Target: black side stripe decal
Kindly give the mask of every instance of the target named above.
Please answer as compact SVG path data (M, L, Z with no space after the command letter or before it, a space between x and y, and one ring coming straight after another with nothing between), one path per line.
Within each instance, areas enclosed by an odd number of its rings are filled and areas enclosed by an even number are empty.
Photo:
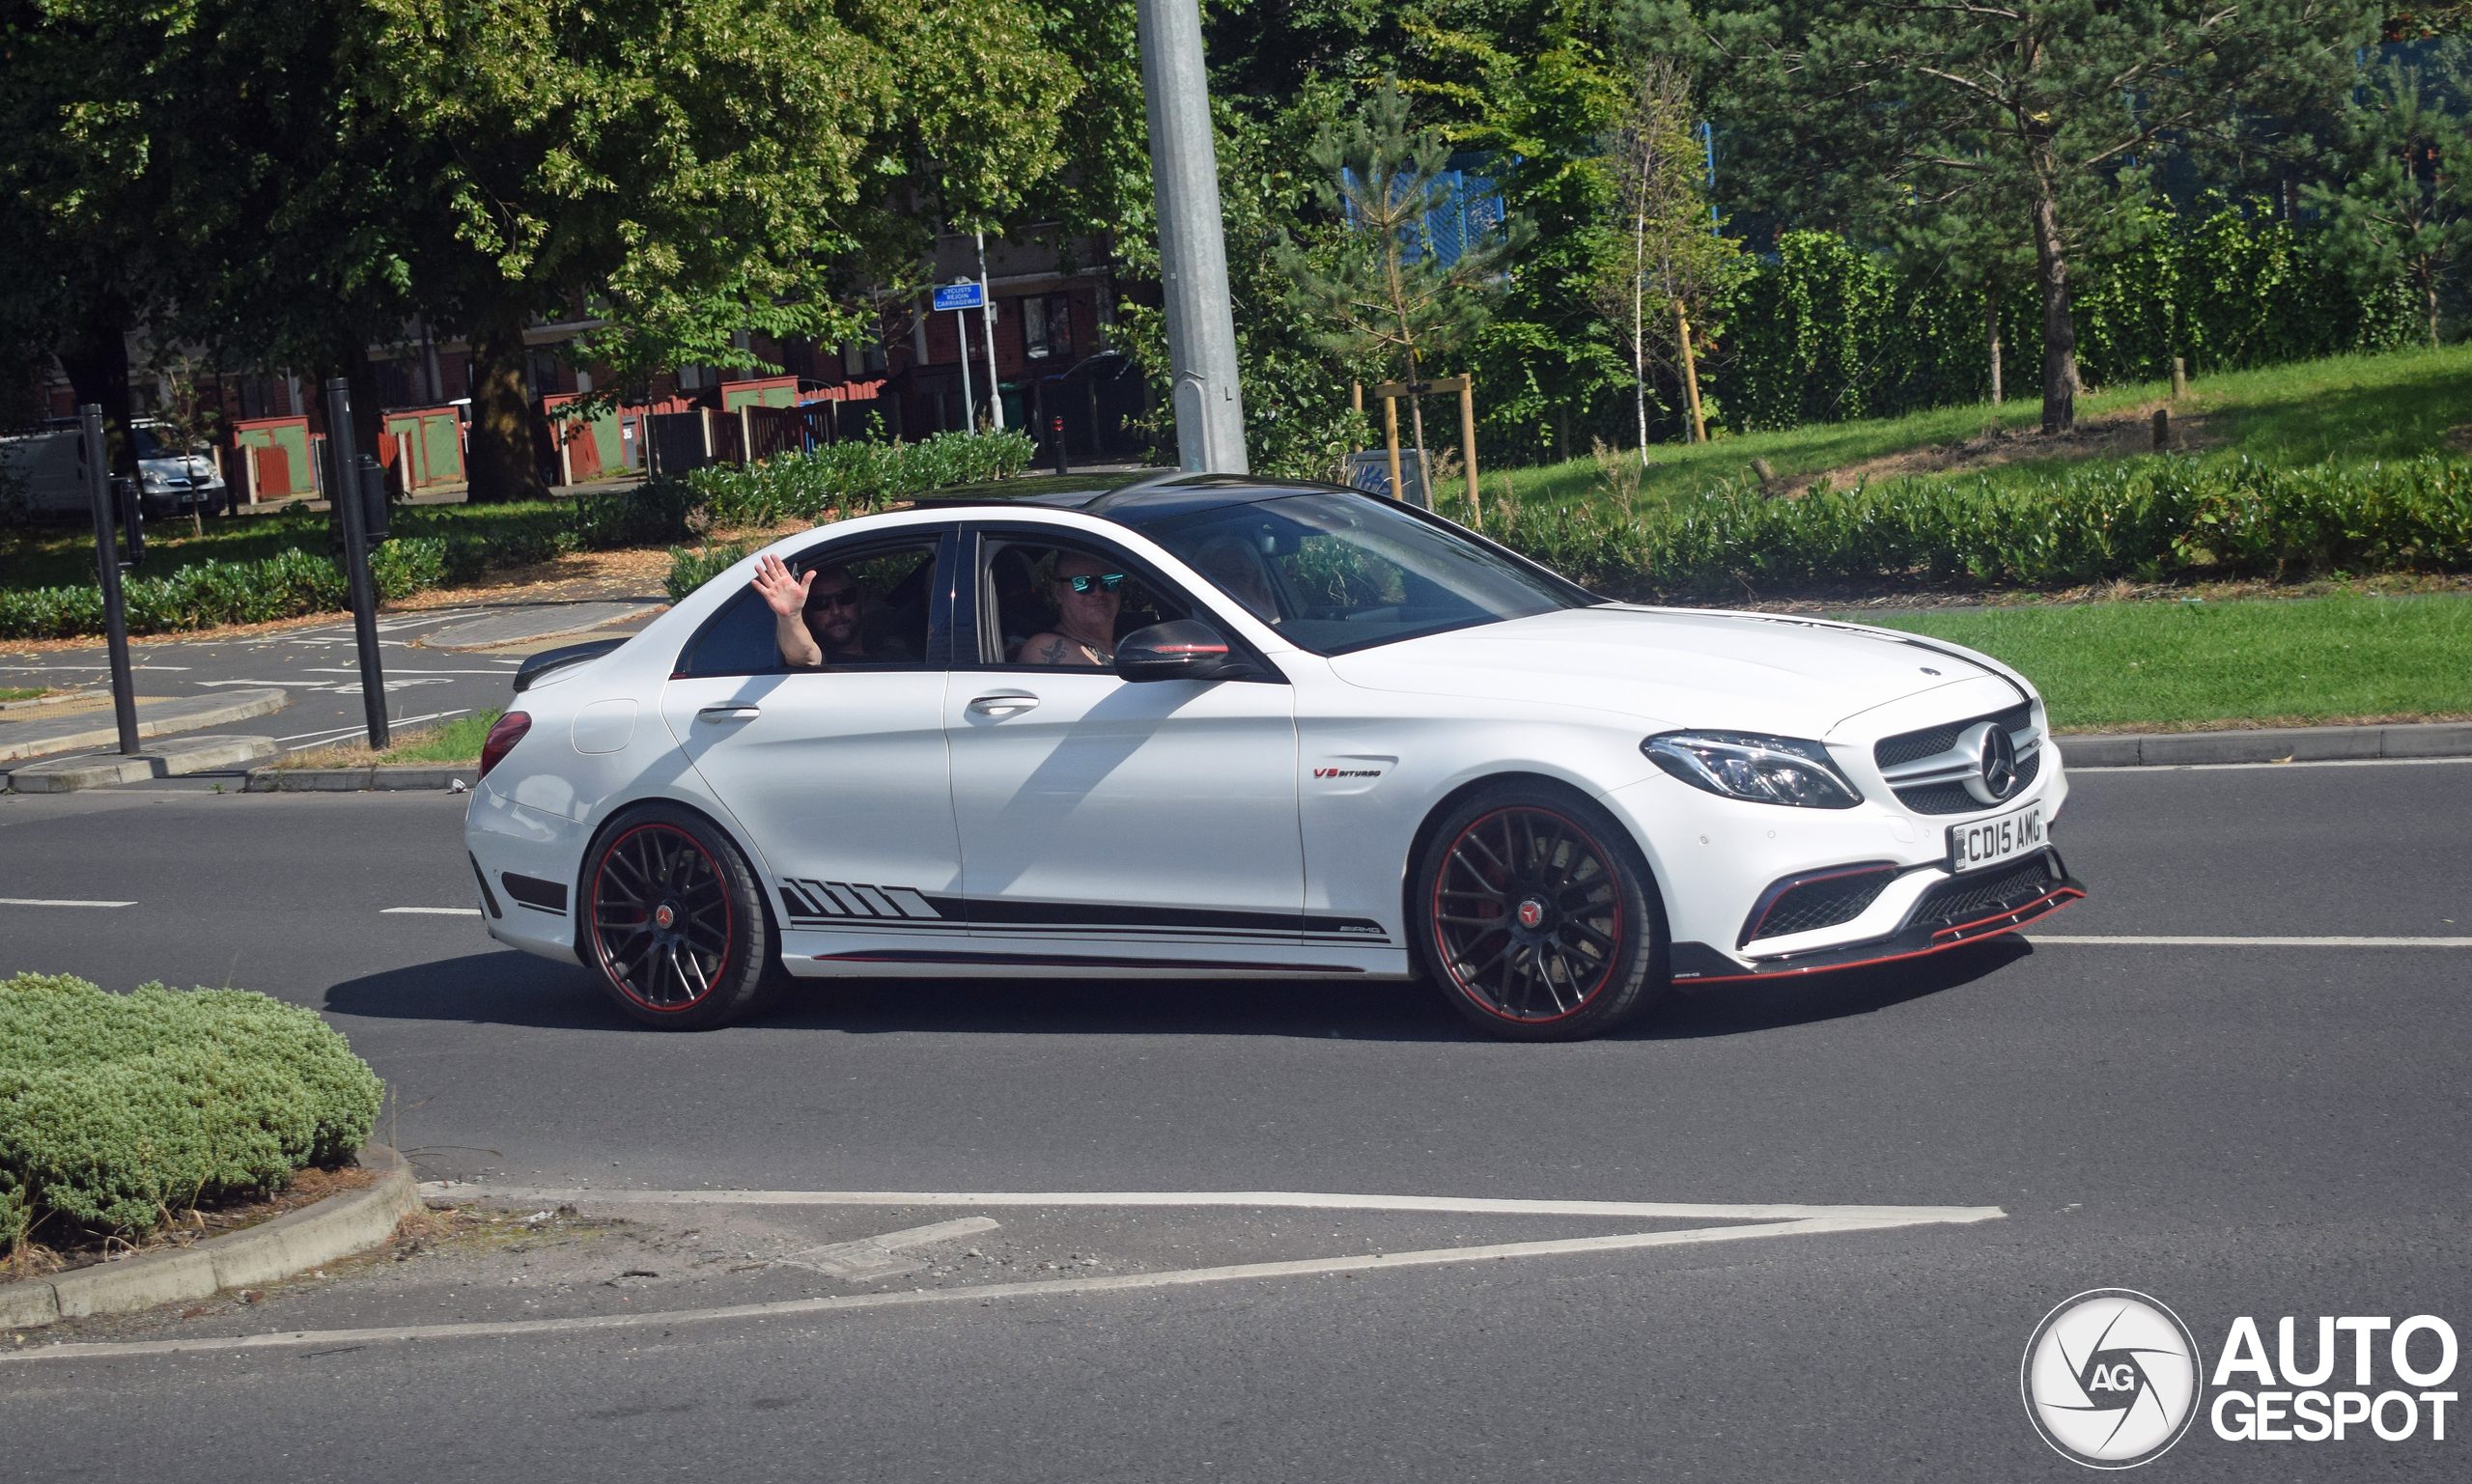
M1043 903L995 899L972 902L958 896L929 894L908 887L783 877L778 883L787 916L795 926L864 926L869 930L918 929L1064 937L1078 934L1108 933L1148 937L1204 937L1237 939L1299 938L1385 946L1390 941L1383 926L1374 920L1307 914L1092 904Z

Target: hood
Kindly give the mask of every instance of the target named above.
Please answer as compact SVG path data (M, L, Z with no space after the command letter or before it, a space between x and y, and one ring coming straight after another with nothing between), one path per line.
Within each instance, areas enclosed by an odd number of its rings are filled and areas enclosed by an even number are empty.
M2001 671L1946 646L1916 644L1903 635L1817 621L1735 613L1610 605L1551 613L1390 644L1334 658L1330 662L1338 678L1365 688L1462 696L1612 712L1660 725L1722 728L1820 738L1857 714L1929 691L2001 676Z

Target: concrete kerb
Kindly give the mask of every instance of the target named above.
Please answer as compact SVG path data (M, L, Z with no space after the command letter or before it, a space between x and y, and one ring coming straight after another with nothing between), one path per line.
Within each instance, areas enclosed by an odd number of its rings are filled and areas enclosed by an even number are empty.
M469 788L477 773L477 766L398 765L374 765L364 767L333 769L285 769L269 767L251 770L244 790L249 793L322 792L461 791Z
M158 739L145 751L131 755L105 753L52 758L17 767L7 775L7 789L23 794L67 792L89 788L227 770L276 754L280 750L276 739L259 736L182 736Z
M409 1165L391 1147L371 1145L360 1152L360 1162L379 1172L372 1186L335 1195L259 1225L174 1251L96 1265L55 1276L0 1286L0 1329L41 1327L64 1318L134 1311L165 1303L207 1298L223 1289L273 1283L389 1240L403 1218L423 1206Z
M2307 761L2364 760L2472 756L2472 722L2444 722L2384 725L2307 727L2155 734L2064 734L2055 739L2067 765L2080 768L2173 767Z

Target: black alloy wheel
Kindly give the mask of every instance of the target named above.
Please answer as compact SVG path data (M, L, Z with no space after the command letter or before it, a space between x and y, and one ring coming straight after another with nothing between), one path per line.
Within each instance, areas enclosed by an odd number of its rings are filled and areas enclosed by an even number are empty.
M760 892L738 849L708 822L685 809L652 805L624 816L605 831L587 859L581 908L588 958L614 1002L639 1023L672 1029L708 1029L731 1023L760 1011L776 981L777 941Z
M1667 987L1662 912L1637 851L1615 821L1583 800L1543 787L1492 789L1462 803L1434 829L1416 879L1421 884L1419 942L1433 976L1456 1009L1488 1033L1510 1039L1571 1040L1599 1034L1645 1009Z

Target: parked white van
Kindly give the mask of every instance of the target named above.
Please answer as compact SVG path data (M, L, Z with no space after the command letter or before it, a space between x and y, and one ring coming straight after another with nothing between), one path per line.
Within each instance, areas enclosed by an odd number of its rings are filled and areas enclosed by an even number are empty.
M37 431L0 438L0 487L22 485L22 490L0 489L0 498L22 499L30 515L47 518L79 518L90 511L82 434L76 422L54 418ZM139 420L131 429L140 469L142 503L149 518L161 518L197 509L204 514L219 514L229 509L228 489L210 453L181 449L175 430L157 420Z

